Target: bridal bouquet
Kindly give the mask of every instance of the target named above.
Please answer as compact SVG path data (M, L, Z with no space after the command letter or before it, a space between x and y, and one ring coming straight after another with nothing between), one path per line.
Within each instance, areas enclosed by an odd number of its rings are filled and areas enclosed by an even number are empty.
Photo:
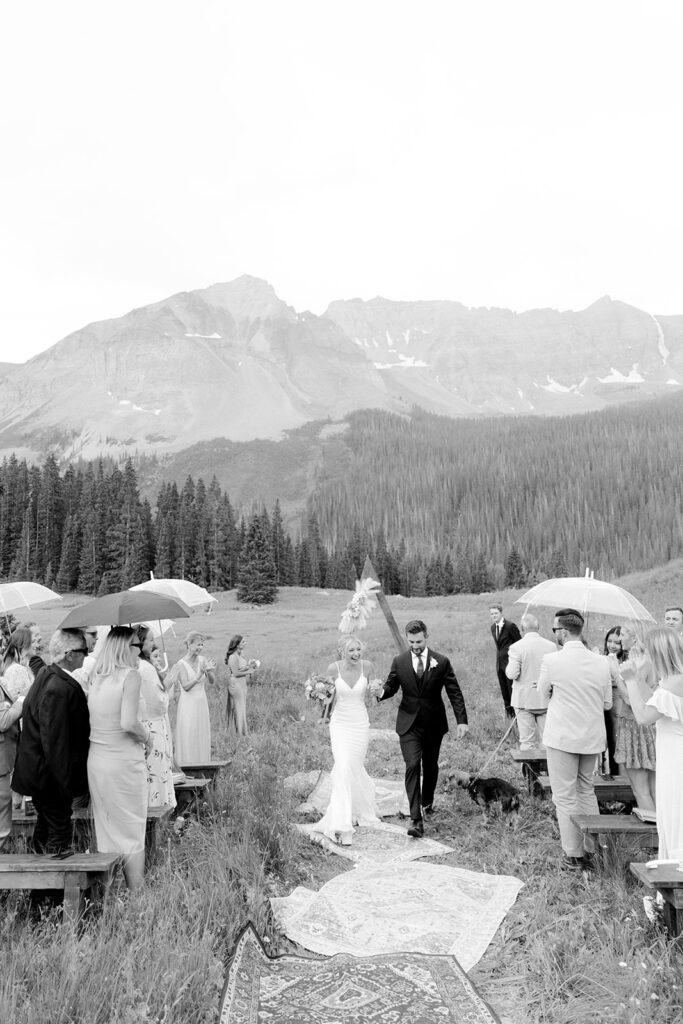
M381 584L370 577L356 582L354 595L343 613L339 627L340 632L349 634L366 627L369 615L377 603L375 593L381 589Z
M248 662L248 668L254 670L260 668L260 661L252 658Z
M319 675L311 675L306 680L304 685L305 695L306 699L318 701L325 703L331 701L335 691L334 683L325 676Z

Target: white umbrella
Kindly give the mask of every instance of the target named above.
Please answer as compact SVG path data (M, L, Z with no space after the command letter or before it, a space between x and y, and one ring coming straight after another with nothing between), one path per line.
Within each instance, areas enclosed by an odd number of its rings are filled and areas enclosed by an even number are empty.
M217 598L211 595L206 589L186 580L180 579L157 579L150 572L150 580L129 588L133 591L143 590L162 594L179 599L192 609L217 602Z
M553 608L573 608L585 614L592 613L646 622L655 622L654 618L640 602L627 591L617 585L595 579L586 569L586 575L582 577L555 578L544 581L533 587L514 602L531 607L541 606Z
M37 583L25 581L16 581L0 584L0 614L5 614L11 611L24 608L29 609L37 605L56 600L62 600L60 595L46 587Z

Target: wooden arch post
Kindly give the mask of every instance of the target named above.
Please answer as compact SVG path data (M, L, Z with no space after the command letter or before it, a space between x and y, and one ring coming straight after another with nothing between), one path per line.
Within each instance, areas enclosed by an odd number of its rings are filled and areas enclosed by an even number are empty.
M387 599L380 586L379 590L373 592L378 602L399 652L402 653L408 649L408 644L404 636L400 631L393 614L389 606ZM379 578L368 556L366 557L361 579L371 578L379 582Z

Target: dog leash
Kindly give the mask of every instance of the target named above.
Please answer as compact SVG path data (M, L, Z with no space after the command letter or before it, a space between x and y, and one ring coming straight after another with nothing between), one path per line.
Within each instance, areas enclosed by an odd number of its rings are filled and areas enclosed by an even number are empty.
M467 787L469 789L482 775L484 771L495 756L509 734L512 728L516 723L516 719L512 718L509 725L500 741L481 769L476 774Z

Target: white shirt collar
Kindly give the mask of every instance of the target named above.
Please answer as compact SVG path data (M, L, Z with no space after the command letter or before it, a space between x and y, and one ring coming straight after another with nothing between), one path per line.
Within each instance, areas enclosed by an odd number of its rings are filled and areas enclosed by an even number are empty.
M422 661L424 668L428 663L428 649L426 646L419 656L411 650L412 660L413 666L416 666L418 657L422 657Z

